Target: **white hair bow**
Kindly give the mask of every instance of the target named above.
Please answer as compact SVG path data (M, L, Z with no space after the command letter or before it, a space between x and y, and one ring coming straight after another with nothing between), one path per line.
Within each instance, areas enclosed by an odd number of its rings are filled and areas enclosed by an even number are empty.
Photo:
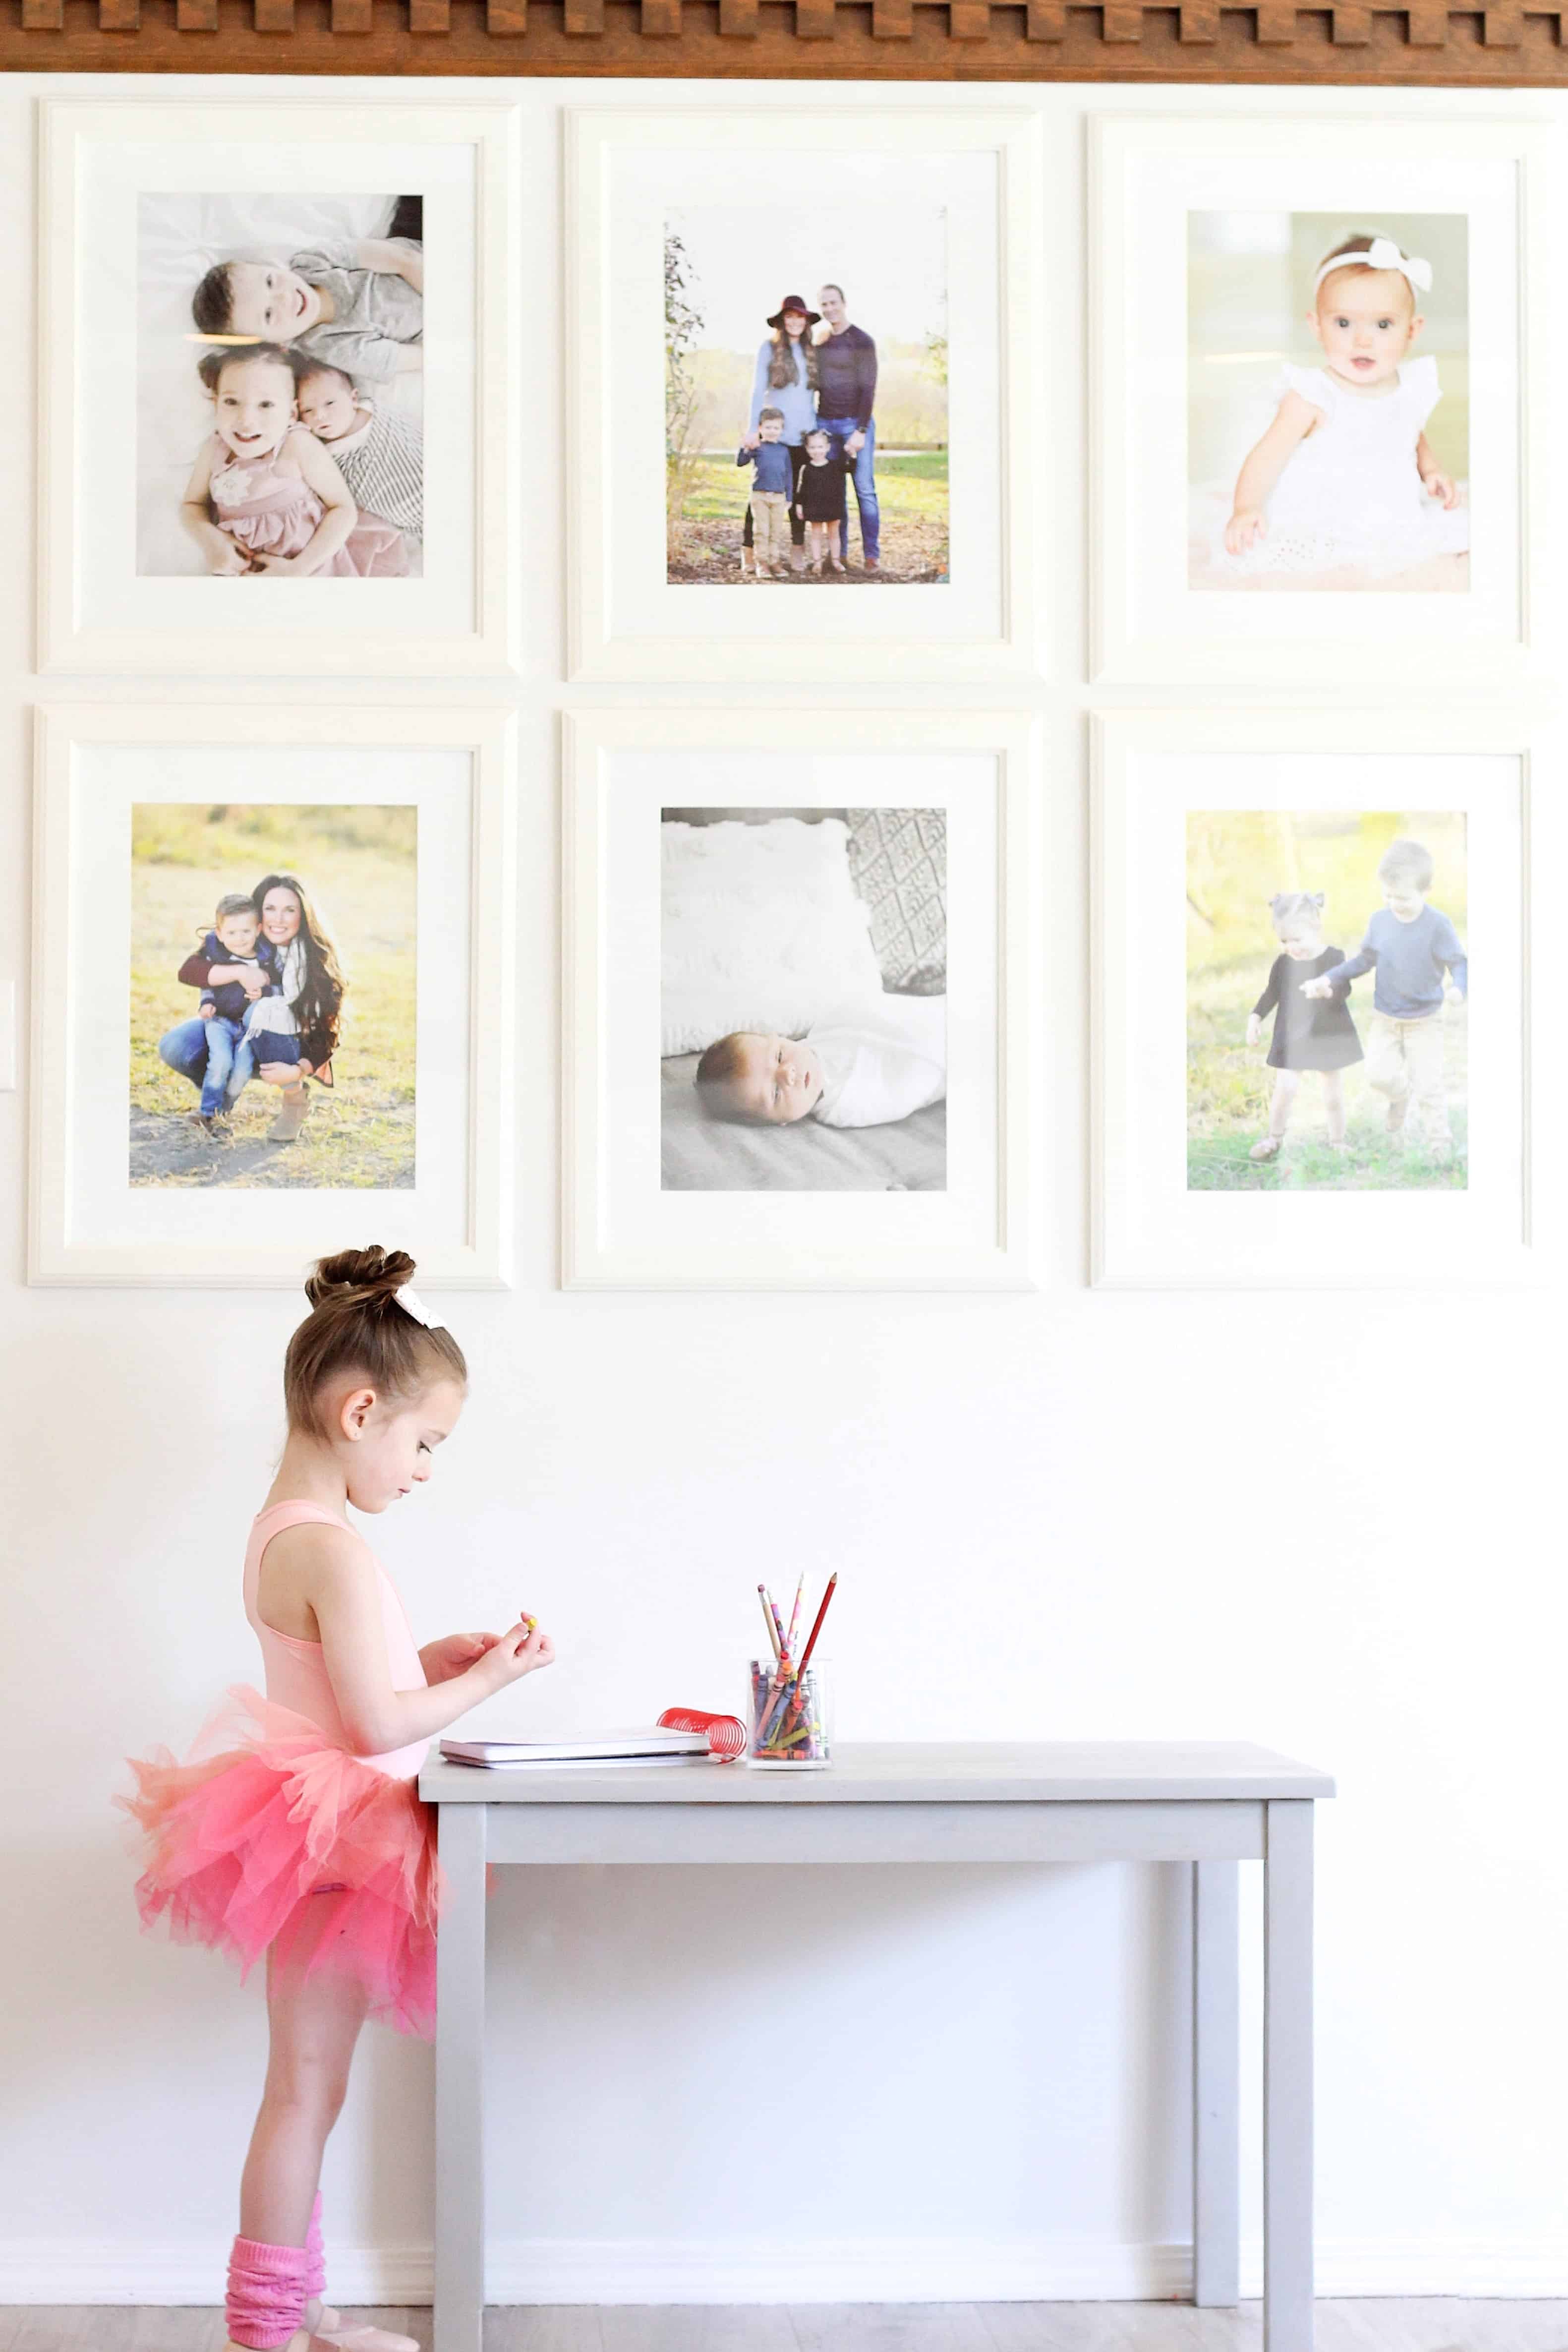
M1406 277L1414 292L1429 291L1433 282L1432 264L1425 258L1404 256L1393 238L1375 236L1366 250L1333 254L1319 267L1314 280L1314 294L1328 276L1340 269L1353 268L1396 271Z
M427 1309L412 1287L404 1284L394 1294L397 1304L414 1319L428 1329L446 1328L443 1319Z

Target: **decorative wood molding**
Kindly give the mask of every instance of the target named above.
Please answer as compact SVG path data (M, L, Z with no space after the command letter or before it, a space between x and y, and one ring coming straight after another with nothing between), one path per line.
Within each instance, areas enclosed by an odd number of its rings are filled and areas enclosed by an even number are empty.
M1501 0L1479 9L1448 9L1441 0L1341 0L1309 7L1290 0L1177 0L1165 6L1117 0L1085 6L1068 0L0 0L0 68L11 71L654 77L933 80L1054 80L1541 87L1568 86L1567 1Z

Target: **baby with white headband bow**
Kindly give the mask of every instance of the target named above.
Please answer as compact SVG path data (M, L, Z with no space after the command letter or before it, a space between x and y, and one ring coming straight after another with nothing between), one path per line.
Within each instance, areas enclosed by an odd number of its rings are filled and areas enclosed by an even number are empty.
M1458 559L1429 578L1432 585L1464 587L1469 520L1457 484L1438 466L1423 427L1441 395L1435 359L1407 357L1425 323L1417 299L1432 288L1432 266L1381 234L1357 234L1334 247L1316 268L1309 323L1323 354L1323 364L1311 369L1286 364L1276 416L1242 463L1223 541L1223 569L1281 585L1351 587L1387 583L1437 558Z

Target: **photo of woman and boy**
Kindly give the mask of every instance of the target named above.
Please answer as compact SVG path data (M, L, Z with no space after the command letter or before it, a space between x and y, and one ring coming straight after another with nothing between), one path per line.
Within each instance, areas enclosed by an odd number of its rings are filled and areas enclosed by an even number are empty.
M408 1188L413 1184L415 811L409 807L137 804L132 811L130 1175L131 1184ZM326 915L320 891L330 891L334 916Z
M202 572L216 577L409 577L423 572L423 258L422 198L157 195L141 197L141 304L138 566L142 574Z
M1189 215L1189 468L1192 505L1189 579L1196 589L1462 591L1469 587L1467 225L1463 217L1403 216L1369 227L1347 228L1330 215L1195 213Z
M1463 815L1317 813L1195 813L1187 818L1187 1189L1464 1189L1468 1164L1465 911L1467 826Z
M849 195L841 205L765 213L685 208L665 222L664 281L667 575L670 582L936 582L947 578L946 215L936 204L904 205ZM758 299L772 268L788 283L794 256L821 254L836 274L802 280L813 290Z

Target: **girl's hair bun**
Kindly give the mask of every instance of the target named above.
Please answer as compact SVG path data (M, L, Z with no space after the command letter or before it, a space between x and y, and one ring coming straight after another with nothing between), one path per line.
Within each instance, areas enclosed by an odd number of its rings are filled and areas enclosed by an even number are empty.
M411 1280L415 1270L413 1259L403 1250L388 1251L374 1244L365 1248L344 1250L318 1261L306 1283L306 1295L312 1307L353 1298L366 1304L380 1297L391 1297Z
M414 1261L406 1252L372 1246L339 1252L317 1261L304 1287L312 1310L290 1339L284 1368L285 1396L290 1426L326 1437L320 1401L324 1389L341 1377L368 1382L385 1399L409 1398L441 1380L465 1387L467 1372L461 1348L445 1326L432 1328L395 1302L414 1272Z

